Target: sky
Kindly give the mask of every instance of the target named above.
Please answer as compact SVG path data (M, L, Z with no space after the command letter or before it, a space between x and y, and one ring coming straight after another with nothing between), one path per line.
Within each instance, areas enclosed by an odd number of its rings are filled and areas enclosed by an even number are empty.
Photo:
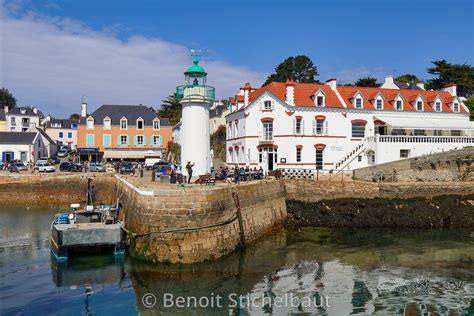
M361 77L372 76L382 81L386 75L414 74L425 79L430 77L426 71L431 61L444 58L450 62L474 64L474 1L470 0L344 0L202 0L198 1L162 0L61 0L0 0L0 86L8 88L17 99L19 105L36 105L44 112L57 117L66 117L79 111L83 95L91 112L103 104L144 104L156 107L184 81L183 71L191 64L190 49L201 50L202 65L208 73L208 84L215 86L218 99L234 95L246 81L259 87L279 63L289 56L306 55L312 59L318 69L320 81L336 76L339 83L352 82Z

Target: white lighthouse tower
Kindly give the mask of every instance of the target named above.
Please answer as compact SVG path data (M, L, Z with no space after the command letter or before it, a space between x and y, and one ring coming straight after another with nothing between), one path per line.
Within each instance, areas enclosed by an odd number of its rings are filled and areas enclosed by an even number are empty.
M186 166L189 161L193 165L193 177L209 173L211 164L210 157L209 113L209 107L215 98L215 88L206 85L206 80L207 72L199 65L198 55L193 55L193 65L186 70L185 75L185 85L177 87L176 97L182 106L182 120L180 140L181 142L181 158L182 172L188 176Z

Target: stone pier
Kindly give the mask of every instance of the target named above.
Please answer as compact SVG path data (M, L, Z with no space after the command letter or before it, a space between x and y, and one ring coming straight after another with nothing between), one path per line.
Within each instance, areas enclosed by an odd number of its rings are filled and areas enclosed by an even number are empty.
M182 187L160 184L157 189L150 190L143 186L137 187L132 179L118 178L125 225L129 232L130 252L133 256L150 261L190 263L216 259L252 242L283 224L287 216L284 183L280 181L253 182L236 186L222 183L216 186L201 186L197 185Z

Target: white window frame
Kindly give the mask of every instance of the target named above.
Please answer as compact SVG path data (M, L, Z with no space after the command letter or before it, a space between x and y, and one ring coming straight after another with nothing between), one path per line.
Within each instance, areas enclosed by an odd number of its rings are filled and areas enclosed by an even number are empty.
M263 109L266 110L272 110L273 108L273 102L270 100L267 100L263 101ZM270 106L268 107L267 105L269 104Z
M319 89L316 93L314 99L314 103L316 107L324 107L326 106L325 99L326 95L322 89ZM322 103L320 106L318 103L318 99L321 98L322 98Z
M86 125L86 129L89 130L94 129L94 119L93 117L89 117L88 119L87 117Z
M143 135L136 135L137 143L136 145L139 146L143 146L144 144L144 140L145 136ZM141 136L141 142L140 144L139 139Z
M127 146L128 135L124 134L120 134L120 142L119 146ZM125 144L123 141L123 137L125 137Z
M397 98L395 101L395 109L398 111L403 111L403 100L401 98ZM400 103L400 108L399 106Z
M378 110L383 110L383 98L379 96L378 96L375 101L375 109ZM378 103L380 100L380 108L378 104Z
M298 147L296 149L296 162L301 162L302 160L302 148Z
M136 130L144 130L144 122L143 118L139 117L138 119L137 117L136 124ZM138 125L139 121L140 122L142 123L142 127L140 129Z
M453 102L452 108L453 112L460 112L460 106L459 102L455 101L456 102Z
M159 131L161 126L160 123L160 119L156 118L153 121L153 130L155 131ZM155 123L157 123L157 127L155 127Z
M128 119L126 117L122 117L120 120L120 130L127 130L128 128ZM123 127L123 124L121 123L125 122L125 127Z
M159 146L160 144L160 142L159 141L161 136L159 135L152 135L152 145L155 146Z
M435 112L442 112L442 102L438 100L436 100L435 103Z
M103 119L103 129L106 130L111 130L111 120L108 116Z
M359 96L357 96L354 100L354 108L361 109L363 108L363 98ZM360 100L360 104L359 106L359 102Z

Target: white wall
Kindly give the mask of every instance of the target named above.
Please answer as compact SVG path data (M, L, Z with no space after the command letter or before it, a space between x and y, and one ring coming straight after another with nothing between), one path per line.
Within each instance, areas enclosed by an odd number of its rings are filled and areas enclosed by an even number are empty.
M250 148L250 165L259 165L258 156L259 135L263 132L261 119L265 117L273 117L273 126L274 144L277 145L278 163L274 168L315 168L315 144L326 144L324 151L324 169L333 169L336 163L360 143L362 139L352 137L352 120L359 119L367 121L365 135L374 137L374 119L377 115L434 118L440 117L463 121L469 120L467 113L438 113L365 110L317 107L301 107L289 106L275 97L267 90L255 100L243 111L238 111L230 114L226 117L227 123L232 122L233 133L227 133L227 163L232 164L237 162L242 164L246 162L242 156L240 148L244 147L247 154ZM381 145L381 148L373 148L376 152L376 163L380 163L399 159L399 147L391 145ZM442 143L444 144L426 144L413 149L412 153L418 155L452 149L454 144ZM324 115L328 124L328 135L313 135L312 124L316 115ZM296 116L303 116L304 128L302 135L294 135L293 122ZM368 166L368 160L364 151L361 163L355 158L350 165L352 169ZM265 100L274 101L274 109L270 111L263 110L263 104ZM296 145L302 145L302 162L296 162ZM235 149L231 157L228 148L239 146L239 155L236 159ZM238 134L234 133L235 120L238 120ZM286 163L280 163L280 158L286 158Z

